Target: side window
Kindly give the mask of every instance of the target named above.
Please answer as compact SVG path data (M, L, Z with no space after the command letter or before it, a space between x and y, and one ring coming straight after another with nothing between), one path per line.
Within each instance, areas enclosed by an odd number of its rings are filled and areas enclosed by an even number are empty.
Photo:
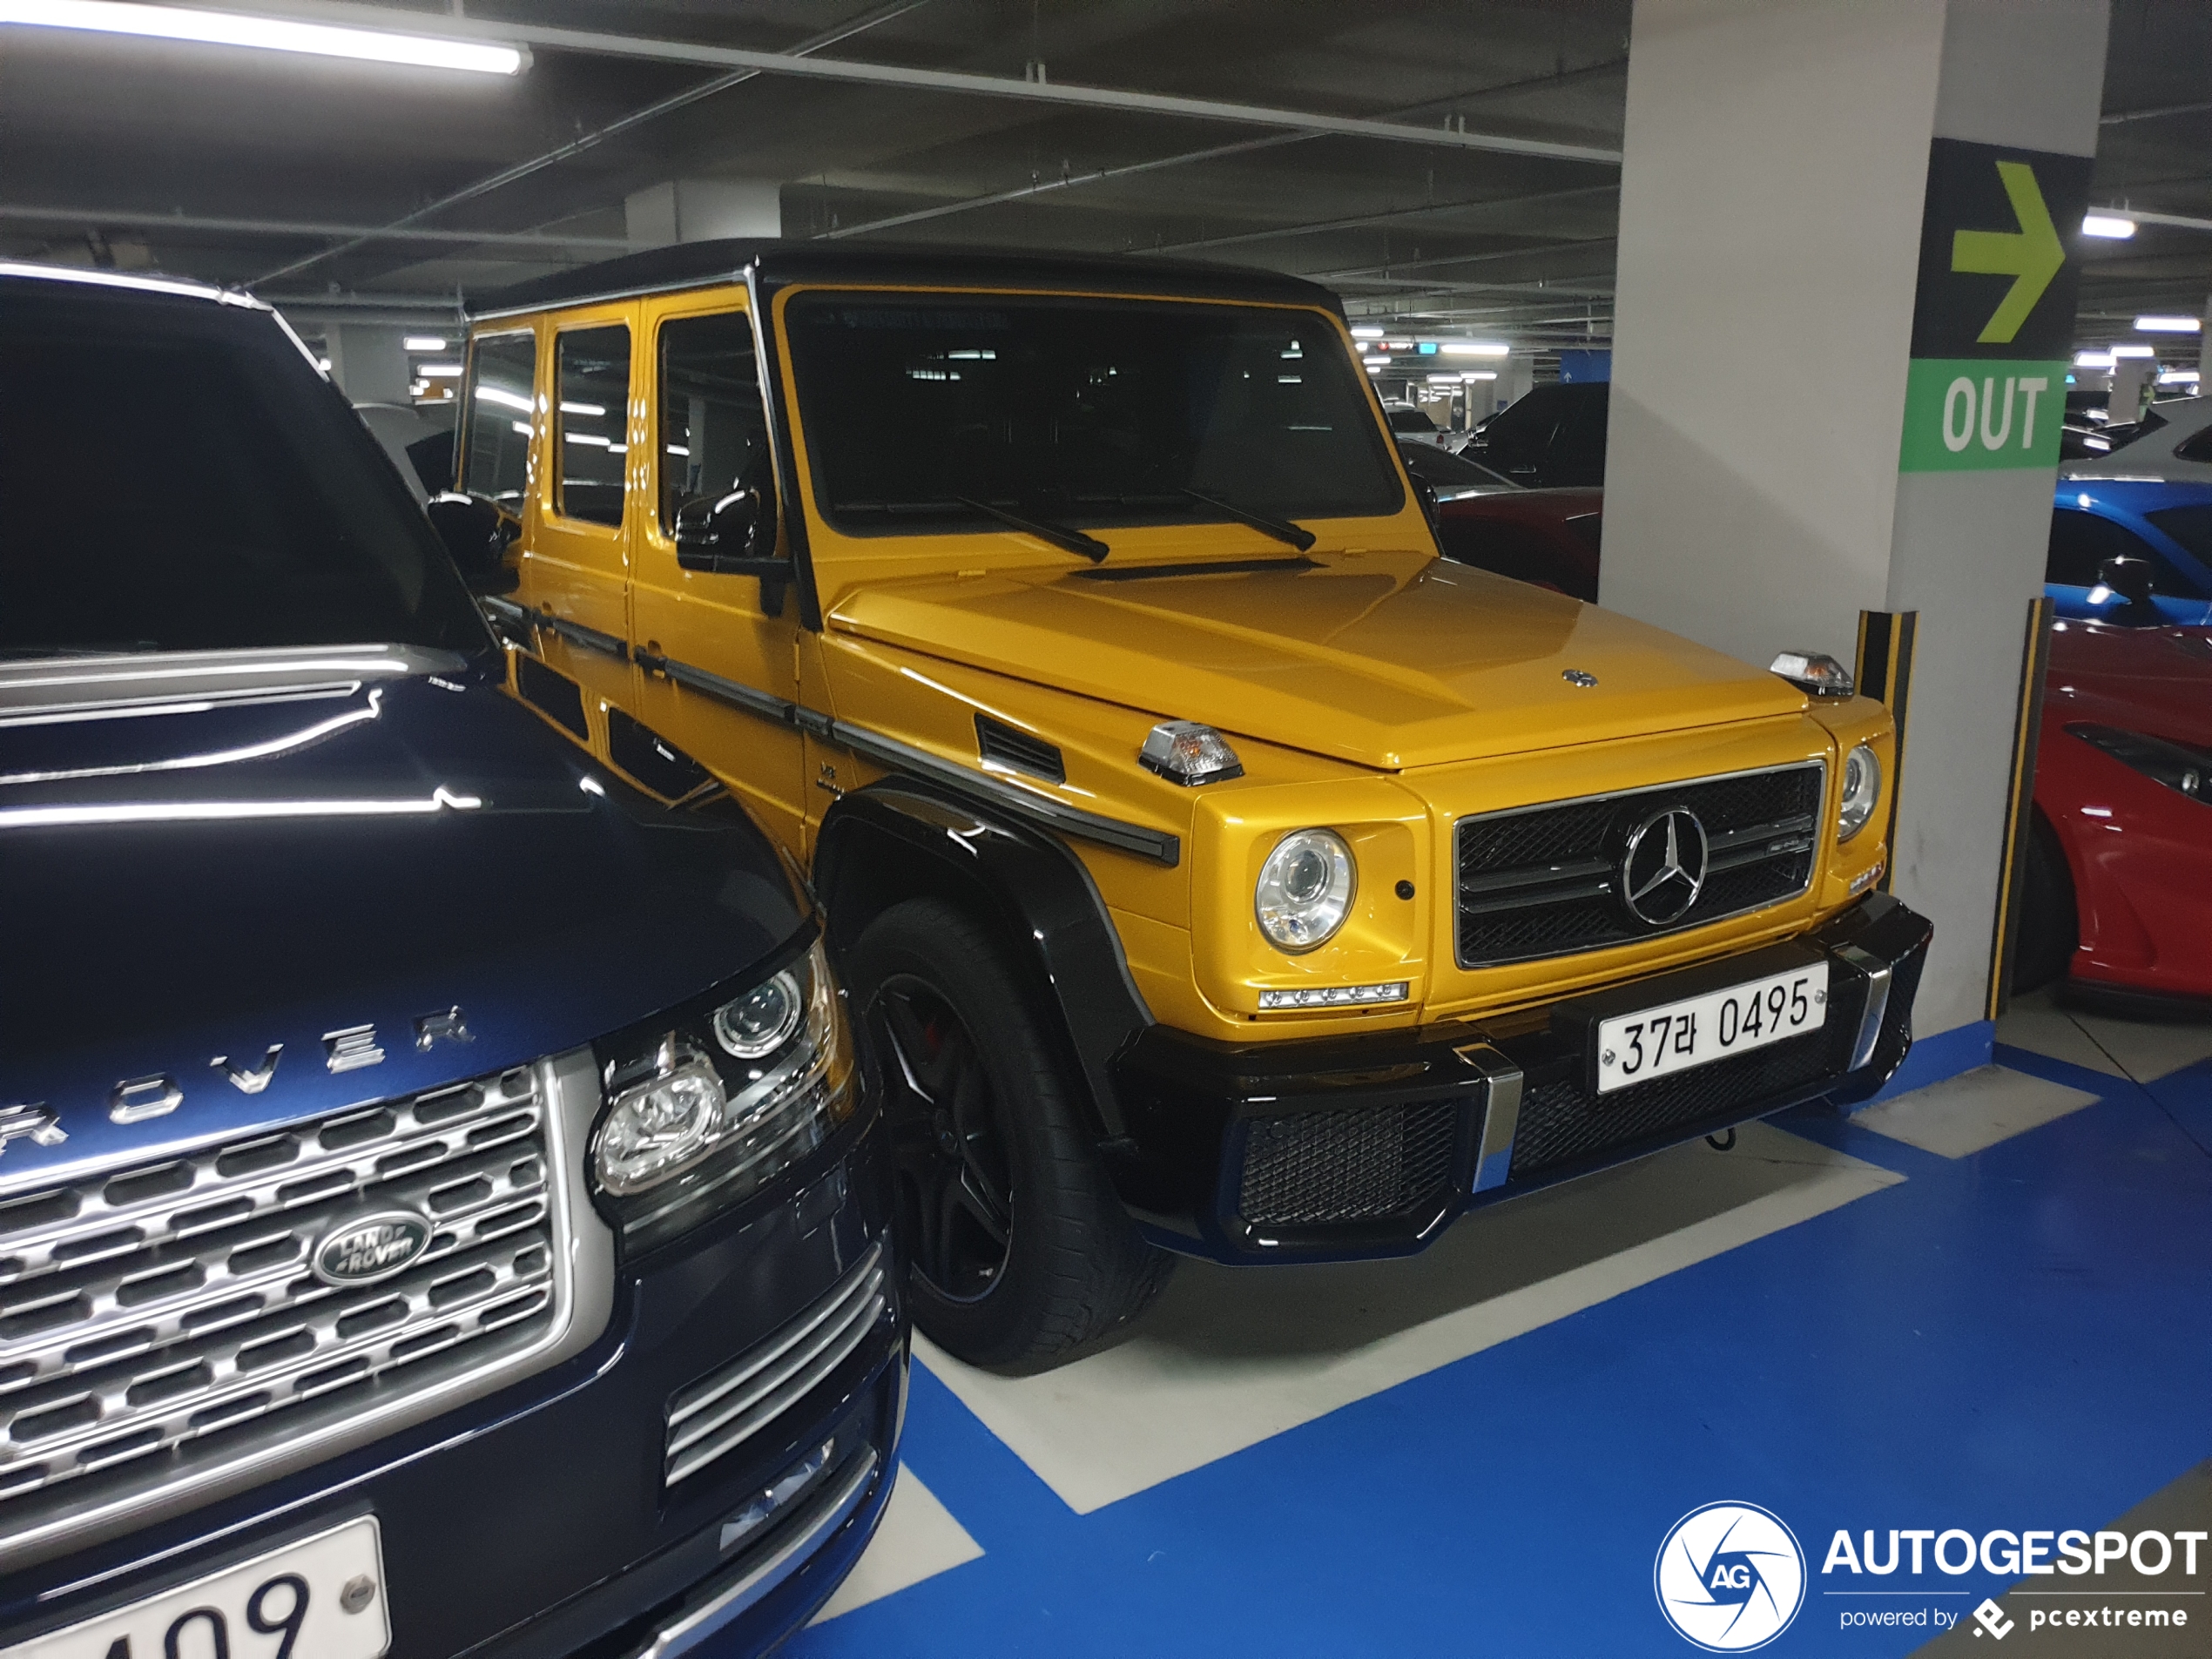
M622 523L626 450L626 420L630 360L630 332L627 325L617 324L563 333L556 341L557 457L556 510L565 517L610 526Z
M535 334L524 333L477 338L471 351L469 368L465 475L461 483L466 493L499 503L519 515L526 486L536 361Z
M2172 597L2197 597L2195 586L2187 581L2163 556L2124 526L2089 512L2059 508L2054 512L2046 574L2047 583L2093 588L2099 581L2099 568L2107 558L2125 556L2144 559L2153 567L2155 592Z
M684 502L701 496L719 498L739 488L771 489L771 462L751 324L745 313L732 312L668 320L660 329L658 374L658 508L663 531L673 536L677 511Z

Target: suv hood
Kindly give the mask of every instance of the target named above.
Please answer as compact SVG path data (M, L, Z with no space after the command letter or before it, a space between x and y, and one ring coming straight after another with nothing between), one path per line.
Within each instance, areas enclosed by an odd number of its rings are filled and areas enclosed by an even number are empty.
M126 667L64 663L0 666L0 904L10 945L0 967L0 1103L43 1103L68 1138L50 1147L25 1136L0 1142L0 1193L88 1159L139 1156L501 1070L608 1034L741 972L791 941L807 915L766 840L738 811L673 813L620 781L487 678L456 658L429 674L407 653L371 651L266 665L271 653L230 653L190 687L132 685ZM122 1081L167 1076L183 1090L175 1110L125 1128L110 1122L111 1091ZM334 1072L327 1035L373 1024L381 1062ZM462 1008L470 1039L418 1046L417 1018ZM280 1044L275 1069L251 1093L212 1062L219 1055L250 1075ZM36 685L40 675L76 680L59 699Z
M1521 583L1415 553L1377 553L1170 564L1113 563L1068 573L1016 572L882 583L848 593L833 610L832 625L885 644L1359 765L1395 770L1798 713L1804 696L1777 677L1662 631Z

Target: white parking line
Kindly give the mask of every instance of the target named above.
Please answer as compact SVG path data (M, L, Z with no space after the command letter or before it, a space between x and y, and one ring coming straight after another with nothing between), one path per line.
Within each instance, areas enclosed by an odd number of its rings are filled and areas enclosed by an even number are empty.
M983 1550L918 1478L902 1463L877 1534L853 1571L812 1622L819 1624L983 1555Z
M1997 1066L1986 1066L1894 1097L1854 1115L1852 1123L1946 1158L1962 1158L2094 1103L2098 1096Z
M1407 1260L1324 1267L1220 1268L1186 1263L1141 1333L1119 1347L1039 1377L1008 1379L964 1366L917 1336L916 1356L1076 1513L1089 1513L1410 1379L1899 1182L1903 1177L1764 1125L1750 1125L1727 1155L1695 1144L1465 1218L1425 1255Z

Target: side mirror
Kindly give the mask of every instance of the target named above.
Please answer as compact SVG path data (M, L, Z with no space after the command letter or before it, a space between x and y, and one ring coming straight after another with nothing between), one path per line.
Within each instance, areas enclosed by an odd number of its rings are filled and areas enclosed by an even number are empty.
M776 532L774 496L770 490L739 488L720 497L697 496L679 504L673 533L680 567L706 572L745 570L758 574L757 561L772 559Z
M510 593L519 585L519 574L508 567L504 556L516 527L489 502L466 495L448 493L432 497L425 510L470 591L482 597Z
M2147 606L2152 604L2155 587L2155 570L2149 560L2130 555L2118 555L2104 560L2099 567L2098 578L2099 585L2128 600L2134 606Z

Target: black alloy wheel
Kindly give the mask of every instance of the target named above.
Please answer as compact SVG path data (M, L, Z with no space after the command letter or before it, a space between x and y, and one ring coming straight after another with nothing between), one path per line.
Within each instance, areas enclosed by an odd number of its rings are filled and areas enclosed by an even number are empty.
M894 974L880 986L869 1012L886 1082L886 1120L893 1142L902 1220L911 1244L914 1269L947 1301L972 1302L989 1293L1002 1279L1013 1227L1014 1203L999 1102L973 1036L954 1008L926 981L911 974Z
M851 946L846 967L884 1082L886 1121L899 1182L899 1224L910 1307L916 1328L959 1360L1010 1375L1042 1371L1119 1339L1164 1287L1175 1260L1143 1240L1109 1184L1097 1153L1098 1131L1047 1006L1002 941L967 910L934 898L914 898L873 918Z

